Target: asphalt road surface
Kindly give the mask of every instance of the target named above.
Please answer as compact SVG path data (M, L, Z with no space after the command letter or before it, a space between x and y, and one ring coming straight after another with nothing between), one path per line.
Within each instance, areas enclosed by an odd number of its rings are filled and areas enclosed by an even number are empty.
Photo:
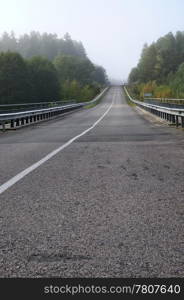
M0 133L0 186L10 180L11 184L0 196L0 277L184 277L184 232L183 228L184 204L184 131L155 122L151 122L133 108L127 105L121 87L111 87L100 104L90 109L83 109L72 114L15 131ZM56 149L59 149L57 153L14 184L11 179L45 157Z

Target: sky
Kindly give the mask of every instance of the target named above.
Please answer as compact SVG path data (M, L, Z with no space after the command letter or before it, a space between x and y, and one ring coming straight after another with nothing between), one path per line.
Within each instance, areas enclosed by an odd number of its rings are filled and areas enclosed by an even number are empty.
M105 68L109 77L119 80L126 80L132 67L137 65L144 43L151 43L169 32L184 31L184 0L51 0L0 0L0 33L14 31L17 37L22 34L35 31L51 33L55 33L62 38L67 31L74 40L82 41L88 56L94 63L101 65Z

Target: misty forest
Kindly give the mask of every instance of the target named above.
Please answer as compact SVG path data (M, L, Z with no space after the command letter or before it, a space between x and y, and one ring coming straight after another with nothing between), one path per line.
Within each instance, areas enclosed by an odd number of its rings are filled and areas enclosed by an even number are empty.
M153 97L160 98L184 98L184 32L178 31L174 36L171 32L160 38L154 43L149 46L145 44L139 61L137 66L130 71L129 78L129 87L134 97L138 97L142 101L145 93L150 93Z
M29 102L48 102L66 100L87 101L92 99L108 82L106 72L103 67L93 64L87 56L86 52L82 43L72 39L68 33L62 38L58 38L57 34L41 34L38 32L32 32L16 38L13 32L9 34L5 32L0 38L0 104L26 103Z

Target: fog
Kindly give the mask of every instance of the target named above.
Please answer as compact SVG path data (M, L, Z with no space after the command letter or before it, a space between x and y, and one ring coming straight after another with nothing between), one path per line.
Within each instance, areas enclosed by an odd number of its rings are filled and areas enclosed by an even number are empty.
M72 39L79 40L83 43L89 58L95 63L103 66L107 71L108 76L116 80L126 80L131 68L135 66L139 59L144 43L150 43L171 31L174 33L179 30L183 31L184 25L183 13L184 9L184 2L181 0L132 0L125 1L121 0L54 0L8 0L1 1L0 20L0 33L14 31L16 36L33 31L56 33L60 38L67 32L71 35Z

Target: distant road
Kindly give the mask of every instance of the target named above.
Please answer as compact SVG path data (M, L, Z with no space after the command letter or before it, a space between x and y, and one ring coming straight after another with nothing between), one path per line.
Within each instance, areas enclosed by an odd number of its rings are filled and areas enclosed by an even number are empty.
M184 277L183 260L183 246L184 186L183 182L184 168L184 131L148 121L133 108L127 105L121 87L112 87L107 93L100 104L95 107L76 112L72 114L12 132L0 133L0 199L0 277L162 277Z

